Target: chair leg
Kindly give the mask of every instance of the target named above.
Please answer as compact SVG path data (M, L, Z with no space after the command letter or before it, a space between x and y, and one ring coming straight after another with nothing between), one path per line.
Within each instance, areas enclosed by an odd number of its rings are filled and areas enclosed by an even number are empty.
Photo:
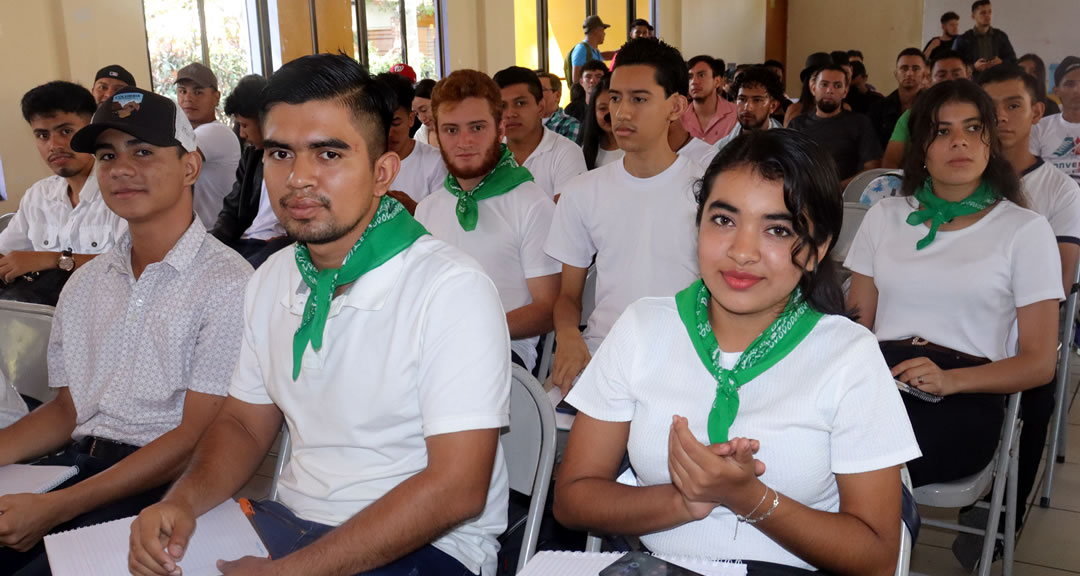
M1007 479L1010 455L1007 450L1001 450L997 461L989 510L988 522L984 533L983 548L979 565L979 576L989 576L993 560L993 553L995 546L1002 505L1005 495L1006 482L1002 480Z
M1009 460L1008 477L1006 492L1006 524L1004 532L1004 543L1003 576L1012 576L1012 572L1016 538L1017 502L1019 439L1022 429L1018 428L1013 444L1013 449Z

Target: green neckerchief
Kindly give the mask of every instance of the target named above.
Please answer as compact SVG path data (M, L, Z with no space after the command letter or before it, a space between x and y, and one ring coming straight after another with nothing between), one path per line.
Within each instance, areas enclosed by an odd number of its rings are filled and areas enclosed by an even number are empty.
M465 231L471 231L475 229L478 219L478 201L500 195L510 191L522 183L534 180L528 169L520 166L515 161L512 153L506 144L501 144L501 152L499 160L494 169L475 187L469 191L464 191L459 184L457 178L451 174L447 175L444 184L445 188L458 198L456 209L458 221Z
M793 291L784 310L772 324L749 345L731 370L723 368L720 361L720 350L708 317L711 294L701 278L675 296L678 313L701 361L717 382L716 396L708 417L708 431L710 443L722 443L728 441L728 431L735 419L739 406L738 389L786 357L811 331L823 315L808 304L798 288Z
M301 243L296 244L295 257L297 266L304 281L310 289L301 323L294 336L293 354L294 358L293 375L294 381L298 378L304 353L310 341L313 350L320 350L333 296L338 287L352 283L368 272L378 267L409 246L418 238L429 232L411 216L397 200L384 196L380 201L377 211L365 231L345 257L340 268L319 270L312 264L308 247Z
M956 217L974 214L981 211L994 204L1000 197L985 180L981 182L974 192L966 198L958 202L951 202L934 195L931 179L927 178L926 182L916 190L914 197L920 202L921 208L909 214L906 221L909 225L916 226L921 225L928 220L931 221L928 234L917 243L917 250L922 250L933 242L940 225L951 221Z

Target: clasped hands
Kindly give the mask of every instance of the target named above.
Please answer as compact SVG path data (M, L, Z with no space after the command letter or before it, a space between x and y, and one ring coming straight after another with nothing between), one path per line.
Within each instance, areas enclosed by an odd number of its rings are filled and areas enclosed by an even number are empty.
M668 464L670 476L679 496L679 503L687 513L689 520L699 520L708 516L716 506L725 506L737 514L747 515L761 499L766 488L757 478L765 472L765 464L754 457L760 446L757 440L738 437L723 443L704 445L690 432L686 418L675 415L669 433L669 455Z

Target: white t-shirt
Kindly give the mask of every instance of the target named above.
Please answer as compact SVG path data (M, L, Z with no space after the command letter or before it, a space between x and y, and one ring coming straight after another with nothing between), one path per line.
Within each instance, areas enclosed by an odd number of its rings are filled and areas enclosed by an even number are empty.
M595 351L618 317L628 305L640 298L650 296L672 296L698 277L696 209L693 186L703 173L703 167L681 155L667 170L653 177L642 179L631 176L624 168L625 159L593 170L574 178L556 192L562 193L545 246L545 251L559 262L586 269L596 256L596 306L588 321L583 339L591 351Z
M283 412L293 440L291 456L280 478L280 501L302 519L338 526L428 466L425 437L471 430L499 428L509 423L510 351L506 322L494 285L471 258L431 236L423 236L408 248L360 278L332 301L321 350L306 349L299 378L293 381L293 335L300 322L309 292L296 267L293 246L279 251L258 269L246 289L242 349L229 394L253 405L273 403ZM497 540L506 526L508 478L501 446L496 455L485 509L480 515L457 526L432 543L476 574L495 575Z
M601 148L598 148L594 169L598 168L616 161L617 160L621 160L625 155L625 151L619 148L612 150L605 150Z
M413 139L419 142L430 145L429 140L429 131L427 125L421 124L417 131L413 134Z
M720 148L709 144L705 141L698 138L692 138L684 146L677 151L678 154L686 156L693 160L704 168L708 166L713 158L718 154Z
M264 179L262 183L258 211L256 216L252 223L242 236L243 239L254 239L266 241L276 237L285 236L286 232L273 211L270 201L266 184Z
M532 298L525 280L560 273L560 263L543 252L543 245L550 228L555 205L544 191L533 182L524 182L508 193L478 201L479 211L477 225L473 231L464 231L457 218L457 197L444 188L436 191L419 203L416 210L416 219L436 237L458 248L477 260L494 283L506 313L531 303ZM511 348L525 363L525 367L531 371L536 363L538 337L511 341Z
M219 122L215 121L197 127L194 131L198 147L204 157L201 173L194 187L194 210L207 229L211 229L216 222L222 208L224 198L230 193L236 180L236 171L241 158L241 148L238 139L231 129Z
M6 228L0 232L0 255L14 251L60 252L69 248L75 254L100 254L110 250L114 244L127 230L127 222L111 211L105 203L100 191L95 165L80 191L78 204L73 207L68 192L68 183L62 176L54 175L35 182L27 191L21 200L18 209Z
M929 232L926 225L913 226L906 223L906 218L918 205L912 196L881 199L869 209L855 237L844 266L855 272L872 278L879 293L874 328L878 340L885 341L919 337L961 352L997 361L1016 355L1015 331L1016 309L1039 301L1063 299L1059 253L1051 227L1044 217L1004 200L974 224L963 229L937 232L935 241L919 252L915 244Z
M739 408L728 437L750 437L761 441L756 457L767 465L761 481L790 498L819 511L838 512L839 496L835 475L864 473L897 465L921 456L901 399L872 333L841 316L825 316L791 353L739 390ZM639 299L624 312L566 400L593 419L631 423L626 449L639 486L670 485L668 439L673 414L684 416L698 441L709 445L707 418L715 398L716 382L699 358L679 316L673 297ZM754 527L744 524L736 531L737 519L728 508L718 507L705 519L640 537L653 553L726 559L761 560L807 568L811 567ZM721 353L722 366L733 368L741 353Z
M1080 123L1069 123L1061 113L1043 118L1032 130L1029 145L1031 153L1043 159L1057 168L1076 181L1080 182Z
M1036 165L1022 175L1021 182L1030 204L1030 209L1047 218L1056 236L1074 238L1080 241L1080 185L1050 164L1040 159Z
M406 193L414 202L420 202L434 190L442 188L447 174L447 170L439 149L432 147L425 142L417 141L412 151L406 158L401 160L401 168L391 185L390 189Z
M583 153L580 147L572 141L545 127L543 135L537 147L522 164L533 174L535 183L548 194L549 198L553 198L559 188L572 178L587 171Z

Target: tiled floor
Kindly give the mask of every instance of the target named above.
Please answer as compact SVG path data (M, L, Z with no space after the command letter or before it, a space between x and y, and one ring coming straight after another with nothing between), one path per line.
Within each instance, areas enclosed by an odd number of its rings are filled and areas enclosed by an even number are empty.
M1070 404L1066 464L1057 464L1049 509L1042 509L1037 503L1041 495L1044 471L1040 469L1039 478L1031 498L1036 504L1029 507L1029 513L1017 545L1014 572L1015 576L1056 576L1080 574L1080 408L1076 403L1077 382L1080 378L1080 359L1074 355L1072 361L1069 396ZM958 576L966 574L950 550L954 534L923 525L919 540L913 551L911 572L933 576ZM922 515L955 520L955 511L931 509L921 509ZM993 567L992 575L1001 575L1001 562Z

